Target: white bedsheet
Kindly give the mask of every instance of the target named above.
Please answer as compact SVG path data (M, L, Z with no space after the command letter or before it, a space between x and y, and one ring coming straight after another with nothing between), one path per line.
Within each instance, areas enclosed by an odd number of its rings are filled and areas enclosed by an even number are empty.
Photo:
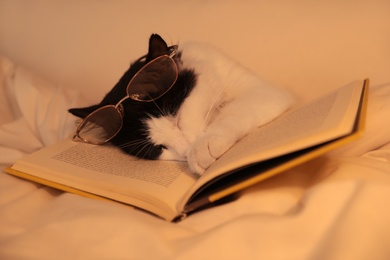
M120 204L92 200L15 178L0 172L0 259L7 259L390 259L390 128L390 84L371 87L366 134L357 142L323 157L316 159L246 190L237 201L196 213L180 223L168 223L149 214ZM72 134L74 129L74 118L67 114L66 109L82 103L77 92L54 86L1 57L0 86L0 162L2 169L27 154Z

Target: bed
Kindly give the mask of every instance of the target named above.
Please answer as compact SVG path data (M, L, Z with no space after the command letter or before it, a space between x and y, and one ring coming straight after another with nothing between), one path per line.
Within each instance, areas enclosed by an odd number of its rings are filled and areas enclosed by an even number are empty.
M113 1L13 1L2 0L0 6L0 164L0 259L390 259L390 37L390 2L385 0L363 1L250 1ZM199 212L178 223L168 223L147 213L121 204L94 200L63 192L16 178L4 173L5 168L24 156L72 134L75 126L73 117L67 113L67 108L95 103L112 87L131 61L145 53L147 40L151 33L158 33L173 43L195 40L210 42L270 82L289 89L297 98L298 103L306 102L354 80L371 78L365 134L359 140L256 185L242 192L237 200Z

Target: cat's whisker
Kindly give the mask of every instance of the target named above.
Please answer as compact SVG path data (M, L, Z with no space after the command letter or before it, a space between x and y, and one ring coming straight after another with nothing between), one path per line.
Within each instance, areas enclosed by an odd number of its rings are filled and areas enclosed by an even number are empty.
M129 151L133 151L144 145L147 142L143 141L139 141L139 142L131 144L129 144L125 146L121 147L124 148L133 148Z
M153 150L153 145L149 144L147 145L148 147L148 149L145 153L145 155L148 154L150 155Z
M138 143L145 141L141 139L136 139L138 140L134 140L124 143L123 143L119 145L117 145L117 147L122 148L135 145L140 144Z
M222 94L225 87L221 88L220 89L214 100L209 108L209 109L204 118L204 121L202 126L201 126L204 130L207 127L213 115L218 108L220 104L219 104L218 100L219 100Z
M131 149L127 152L132 153L134 151L135 151L140 147L148 143L146 142L148 141L142 140L141 139L136 141L126 143L119 146L118 147L122 149L126 148L130 148Z
M149 146L149 149L151 145L146 142L145 141L141 149L139 149L139 150L135 156L137 157L141 157L139 156L142 151L148 146Z

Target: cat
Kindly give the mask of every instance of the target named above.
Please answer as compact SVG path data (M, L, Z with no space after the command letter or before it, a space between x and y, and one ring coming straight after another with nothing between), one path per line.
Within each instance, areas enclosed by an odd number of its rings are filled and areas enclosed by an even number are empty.
M152 102L140 102L136 100L128 99L123 102L124 115L123 120L123 126L119 132L110 142L128 154L142 158L153 159L187 161L191 171L200 175L217 159L238 141L253 130L273 120L279 116L291 106L294 100L291 94L287 91L265 83L254 74L225 55L214 47L204 43L187 43L180 47L173 57L178 69L177 80L170 90L160 97ZM107 104L115 104L126 95L126 87L133 76L148 62L162 55L169 55L172 49L158 34L152 34L149 39L149 46L147 55L133 62L118 82L99 104L88 107L68 109L76 117L84 118L93 111Z

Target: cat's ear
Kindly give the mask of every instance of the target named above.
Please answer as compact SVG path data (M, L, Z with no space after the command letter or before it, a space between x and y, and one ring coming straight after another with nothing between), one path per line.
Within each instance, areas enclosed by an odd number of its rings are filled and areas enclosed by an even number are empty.
M153 59L159 56L169 53L169 48L165 41L157 34L152 34L149 40L149 45L148 58Z
M84 118L88 116L91 113L100 107L100 105L93 105L93 106L81 108L72 108L67 111L69 112L75 116L82 118Z

